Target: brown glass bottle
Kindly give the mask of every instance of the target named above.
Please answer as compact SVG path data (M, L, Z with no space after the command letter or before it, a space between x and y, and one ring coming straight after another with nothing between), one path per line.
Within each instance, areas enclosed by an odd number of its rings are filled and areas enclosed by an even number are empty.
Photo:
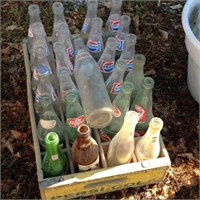
M76 171L87 171L95 169L98 169L100 164L99 163L99 150L97 142L91 137L90 132L91 132L90 127L85 124L83 124L79 126L77 130L77 137L72 146L72 160Z

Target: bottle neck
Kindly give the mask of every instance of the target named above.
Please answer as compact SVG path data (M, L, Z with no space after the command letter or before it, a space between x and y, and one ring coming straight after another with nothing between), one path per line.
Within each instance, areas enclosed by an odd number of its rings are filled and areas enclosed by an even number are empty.
M98 24L98 25L93 24L91 28L90 37L96 35L98 35L100 38L102 34L102 26Z
M87 7L86 18L90 18L91 19L96 17L97 15L97 3L93 2L89 3L88 3Z
M41 22L40 15L40 13L38 12L36 12L32 14L29 14L30 19L29 23L30 21L30 25L31 25L35 22Z
M76 56L80 54L85 53L89 54L88 51L87 51L82 39L79 38L74 40L75 54Z
M58 144L46 144L46 150L49 154L53 156L53 155L57 156L55 155L59 154L59 148ZM51 159L57 159L53 157L52 157Z
M60 12L58 11L55 12L54 10L54 25L55 25L60 22L65 22L66 21L64 15L63 10L60 10Z

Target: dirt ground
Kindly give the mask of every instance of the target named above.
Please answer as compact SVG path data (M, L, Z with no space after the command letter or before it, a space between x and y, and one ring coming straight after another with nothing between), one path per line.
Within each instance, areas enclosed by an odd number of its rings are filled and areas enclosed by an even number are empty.
M172 163L163 181L157 184L135 188L130 188L115 192L87 197L89 199L199 199L199 181L200 177L199 164L199 106L190 95L187 84L187 52L184 41L184 32L181 23L181 14L185 1L163 1L159 7L156 1L141 2L137 1L127 1L123 3L122 14L128 14L131 18L131 25L130 32L136 34L138 38L136 48L137 53L141 53L146 56L145 75L150 76L155 80L155 85L153 93L153 114L163 119L164 123L164 127L161 133ZM27 12L27 8L33 1L1 1L1 8L1 87L1 199L40 199L40 195L38 187L35 158L27 100L26 77L22 45L21 46L22 39L27 37L29 20ZM86 6L78 3L74 4L69 2L65 4L66 11L65 15L72 33L76 33L80 30L85 16ZM53 1L34 1L39 4L41 11L41 18L48 36L52 35L53 15L51 8ZM98 15L103 19L105 23L110 11L109 4L99 4Z

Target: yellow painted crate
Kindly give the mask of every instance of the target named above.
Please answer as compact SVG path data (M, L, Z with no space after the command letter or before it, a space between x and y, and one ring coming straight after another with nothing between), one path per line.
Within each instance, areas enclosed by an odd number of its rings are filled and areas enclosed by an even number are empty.
M70 165L70 174L63 175L51 178L43 178L42 164L42 154L45 152L41 152L39 143L37 135L36 122L33 105L33 96L31 86L31 74L28 51L27 46L27 40L23 40L23 46L24 56L27 78L27 92L32 131L35 153L38 181L41 197L43 199L49 200L52 199L70 199L82 196L88 196L97 194L106 193L127 188L133 187L137 187L150 184L157 183L163 179L166 173L168 168L172 165L167 151L165 147L161 136L160 141L161 149L160 154L158 158L154 160L150 160L139 162L126 164L114 167L107 167L105 156L109 143L101 143L99 135L97 130L93 128L93 135L98 144L100 148L100 153L101 169L94 170L85 172L75 173L71 158L70 148L67 136L65 139L66 147L63 151L67 153ZM63 115L61 110L61 119L64 125L65 124ZM136 142L140 138L135 138Z

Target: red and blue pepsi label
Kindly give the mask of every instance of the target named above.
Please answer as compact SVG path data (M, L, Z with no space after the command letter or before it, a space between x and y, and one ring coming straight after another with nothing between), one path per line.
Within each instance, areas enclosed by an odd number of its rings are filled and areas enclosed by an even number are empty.
M118 32L120 25L120 20L112 20L110 21L109 30L113 32Z
M121 39L120 39L116 36L117 41L117 45L116 49L119 51L122 51L124 49L124 45L125 41Z
M129 60L126 60L127 64L127 71L130 71L133 67L133 59Z
M120 91L121 87L123 83L124 82L114 82L112 87L111 92L113 94L118 94Z
M75 52L73 46L69 46L71 47L67 48L67 52L69 56L70 59L74 56Z
M89 39L87 43L87 47L88 51L95 53L97 53L101 51L101 42L99 41L94 41L90 39Z
M69 60L68 64L67 65L67 66L69 70L71 75L73 74L74 68L74 67L71 61Z
M102 73L111 73L114 69L114 61L108 61L102 60L101 64L100 65L100 69Z
M87 22L84 22L81 30L84 34L85 33L87 32L88 24Z

